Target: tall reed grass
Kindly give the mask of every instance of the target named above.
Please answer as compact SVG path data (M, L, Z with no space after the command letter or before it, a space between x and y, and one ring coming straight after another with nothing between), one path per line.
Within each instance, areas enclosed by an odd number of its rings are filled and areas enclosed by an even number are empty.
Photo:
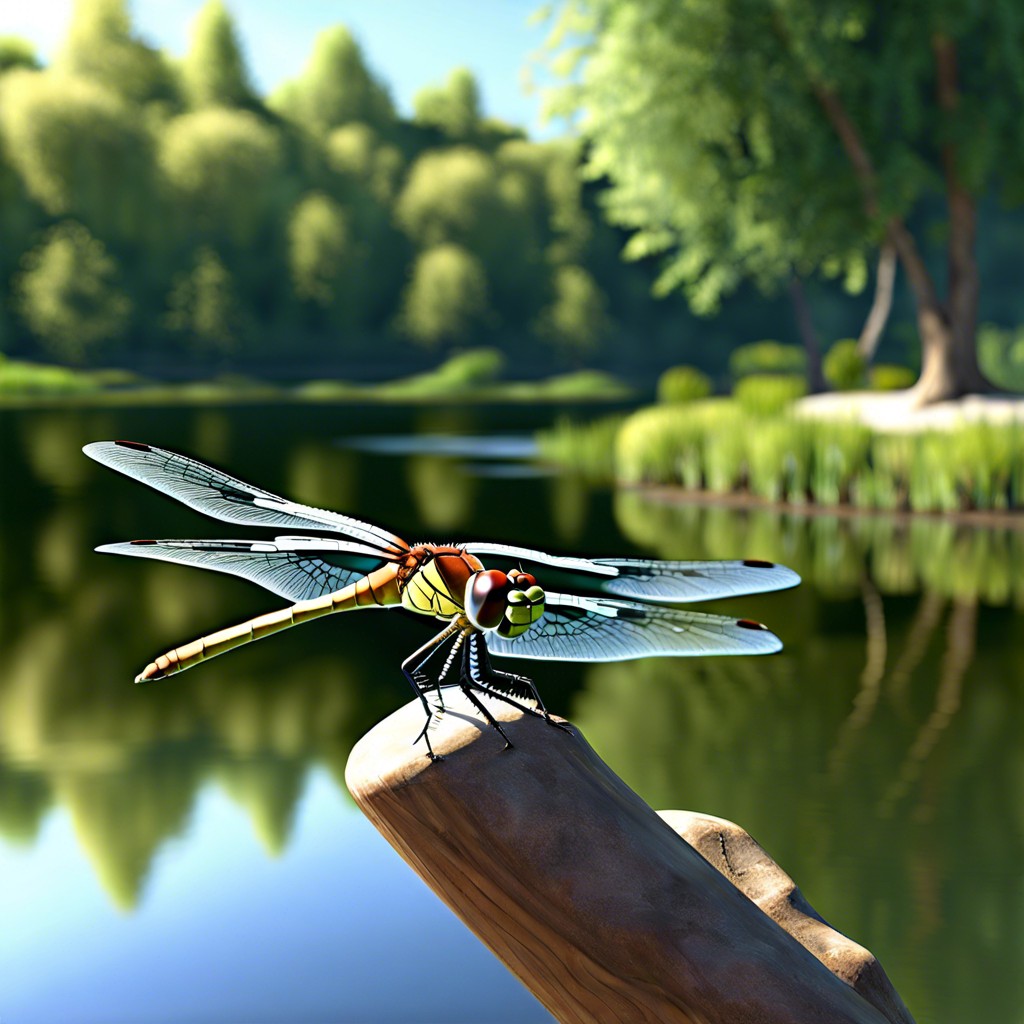
M935 512L1024 508L1024 427L1017 425L965 424L953 430L898 435L878 434L856 423L800 420L786 411L759 415L735 400L715 399L681 406L654 406L628 416L611 439L612 420L590 425L563 422L541 440L541 454L556 463L588 473L591 465L601 468L597 476L630 484L661 484L720 494L746 493L773 502Z

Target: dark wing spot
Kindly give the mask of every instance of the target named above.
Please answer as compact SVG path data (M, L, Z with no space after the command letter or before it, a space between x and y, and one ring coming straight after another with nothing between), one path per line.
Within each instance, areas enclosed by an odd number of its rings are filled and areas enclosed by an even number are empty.
M648 613L640 609L625 607L616 607L615 612L616 618L629 619L645 619Z
M119 446L142 451L148 452L152 450L151 447L145 444L136 442L121 440L116 440L114 443Z
M736 620L736 625L743 628L755 630L764 630L767 628L761 623L746 619Z
M225 500L239 504L254 505L254 499L253 495L233 489L223 485L219 485L215 488Z
M775 567L774 563L768 561L752 559L744 560L742 564L746 567L759 568L766 568L770 569Z
M155 540L134 540L129 543L135 545L153 545L157 543Z

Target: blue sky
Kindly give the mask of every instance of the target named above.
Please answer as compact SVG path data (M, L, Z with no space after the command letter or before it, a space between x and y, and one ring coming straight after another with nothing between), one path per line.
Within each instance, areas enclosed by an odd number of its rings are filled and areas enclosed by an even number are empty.
M341 22L349 27L361 43L370 65L389 85L400 111L410 113L413 96L423 85L443 79L454 66L468 65L479 78L485 113L527 128L532 135L552 135L553 128L542 129L539 119L540 97L523 93L523 69L530 54L540 46L545 36L545 26L528 25L530 14L542 4L542 0L291 0L226 0L241 33L251 71L259 89L265 93L300 70L320 29ZM0 34L20 35L34 42L47 57L59 46L70 17L73 0L1 0ZM150 42L179 56L187 48L190 26L204 0L135 0L130 4L137 29Z

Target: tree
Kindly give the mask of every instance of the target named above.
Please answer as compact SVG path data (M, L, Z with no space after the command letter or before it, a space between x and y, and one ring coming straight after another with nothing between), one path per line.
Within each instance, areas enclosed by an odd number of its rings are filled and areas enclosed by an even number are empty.
M183 61L181 71L185 92L191 106L197 108L215 105L228 106L242 106L253 102L254 96L233 21L222 0L208 0L197 16L193 25L190 48Z
M316 192L305 196L294 209L289 225L289 262L294 290L299 298L324 310L335 324L347 326L362 323L370 310L377 291L374 282L367 280L368 260L364 240L357 235L353 219L345 208L324 193Z
M130 320L131 302L117 285L117 267L103 245L80 224L68 220L53 227L38 246L26 256L23 272L15 283L15 299L18 310L28 326L55 356L74 362L82 362L104 341L117 340L124 332Z
M487 277L480 261L460 246L444 242L421 253L415 264L411 281L404 296L398 323L405 333L424 345L435 347L445 341L463 341L488 319Z
M451 242L479 258L486 274L491 298L498 313L508 323L526 326L540 309L548 275L530 206L532 190L529 177L516 168L502 169L491 156L467 145L443 150L427 150L412 167L394 209L397 222L421 249Z
M139 235L148 210L151 157L149 138L128 104L99 82L52 73L19 70L8 73L0 82L0 131L10 163L19 174L28 193L51 215L74 213L98 232L123 238Z
M167 327L186 336L191 346L201 353L226 354L238 348L243 325L243 316L231 275L214 249L204 245L196 251L191 269L177 278L168 297Z
M332 129L352 121L359 121L378 128L390 125L394 120L394 110L386 88L369 72L358 43L343 25L323 30L317 37L306 67L298 78L286 83L269 98L268 105L318 136L324 136Z
M159 163L189 219L208 239L223 239L241 248L251 244L264 222L272 203L283 163L282 143L278 131L247 111L212 107L175 118L167 124L160 141Z
M479 90L475 76L468 68L460 67L453 70L443 84L427 86L418 92L414 98L415 122L426 127L435 128L451 139L458 140L466 139L474 133L480 122Z
M560 266L554 272L554 301L543 312L538 327L539 333L548 338L574 361L580 361L595 350L609 330L605 296L590 274L580 266Z
M847 0L716 3L711 0L573 0L563 6L560 29L581 33L580 75L563 90L558 109L579 112L589 148L588 173L612 180L607 206L613 220L634 230L627 255L668 254L659 289L684 288L695 310L710 311L745 278L766 289L815 274L845 275L851 287L863 286L866 258L887 242L895 248L915 298L922 349L922 370L915 397L925 403L988 387L977 367L975 336L979 283L974 252L977 201L998 187L1015 203L1024 197L1012 184L1023 175L1024 28L1009 5L985 10L949 0L921 7L906 0L875 6ZM922 252L931 210L938 208L947 238L947 287L944 299Z
M133 36L126 0L75 0L69 32L54 62L54 69L97 81L124 98L140 102L155 100L174 101L175 95L172 74L162 55Z

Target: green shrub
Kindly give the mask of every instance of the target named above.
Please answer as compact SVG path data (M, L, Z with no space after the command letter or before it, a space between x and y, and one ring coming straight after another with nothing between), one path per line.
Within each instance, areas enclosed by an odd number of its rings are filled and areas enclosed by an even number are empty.
M800 375L806 373L806 357L802 348L773 341L766 340L740 346L731 353L729 361L729 369L733 382L747 376L765 374Z
M497 350L488 348L479 348L456 353L434 370L381 384L375 389L377 396L389 398L423 398L437 395L441 396L471 392L475 388L491 384L501 373L505 364L505 356Z
M698 369L688 366L676 366L665 370L659 378L657 386L657 398L660 403L677 403L698 401L709 397L712 392L712 383L709 377Z
M858 348L858 342L853 339L845 339L835 342L825 355L823 361L823 372L826 379L833 388L840 391L853 390L865 386L866 363Z
M7 395L58 396L89 393L99 389L88 373L61 366L39 364L4 359L0 364L0 394Z
M978 329L978 356L980 368L989 380L998 385L1009 390L1024 391L1024 326L1006 329L990 324L985 324Z
M872 390L885 391L904 390L911 387L916 381L916 374L907 367L898 365L879 364L871 367L869 371L869 382Z
M803 376L789 375L772 375L760 374L746 377L739 381L734 388L733 397L745 412L756 415L766 416L778 414L807 393L806 381Z

